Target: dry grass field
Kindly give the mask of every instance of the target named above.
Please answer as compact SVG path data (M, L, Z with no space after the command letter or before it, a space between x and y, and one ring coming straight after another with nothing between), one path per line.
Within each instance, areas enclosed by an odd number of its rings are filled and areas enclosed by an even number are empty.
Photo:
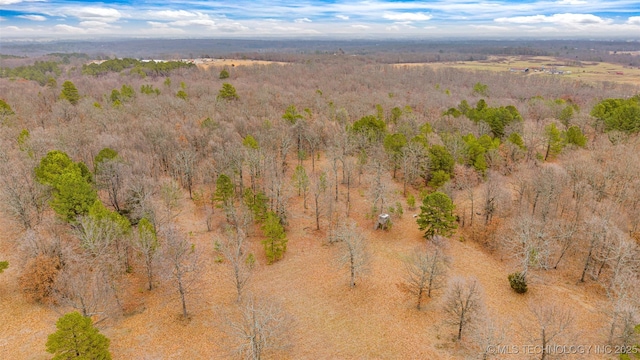
M640 68L631 68L618 64L599 62L586 62L578 63L569 59L541 56L491 56L488 60L480 61L470 61L450 63L401 64L396 66L431 66L435 68L444 67L450 67L469 70L500 71L514 71L525 76L537 76L541 75L550 76L562 76L563 78L578 79L587 82L596 82L607 81L631 84L640 85ZM542 70L538 71L533 69L541 69L543 68L548 71L553 69L564 74L551 74ZM526 68L530 69L528 73L523 73Z
M209 59L203 58L194 60L194 63L200 68L207 70L211 68L227 67L244 66L263 65L276 64L284 65L287 63L280 62L257 60L229 59L217 59L211 58Z
M249 294L257 299L265 299L282 305L291 318L286 345L281 351L271 352L269 358L286 359L449 359L476 358L478 350L469 338L461 343L455 342L455 328L443 322L442 292L438 292L418 312L412 299L398 289L404 275L403 259L412 252L426 245L412 215L419 210L406 211L403 217L394 219L391 230L372 230L373 222L364 215L370 206L366 197L355 193L351 220L356 221L364 236L370 257L368 269L353 289L348 288L348 269L338 266L337 259L342 244L328 245L324 230L316 231L312 209L303 210L301 198L293 197L290 205L291 225L288 229L289 244L284 259L272 265L266 265L259 229L249 238L252 252L257 255L258 265L249 287ZM178 221L181 229L202 253L204 269L197 285L187 300L191 315L189 320L181 320L178 294L168 282L150 292L145 290L143 278L131 278L129 292L134 299L130 313L119 318L109 319L99 325L102 332L111 339L111 349L114 359L207 359L232 358L237 339L229 335L227 323L236 309L234 288L227 276L226 264L215 262L214 240L219 231L207 232L204 212L185 195L180 203ZM530 306L541 303L557 303L571 307L577 316L576 328L581 330L580 344L596 344L603 317L597 306L606 297L588 287L576 285L575 274L549 271L532 279L531 290L524 296L513 293L506 280L512 266L472 241L462 241L458 234L445 242L446 254L451 257L450 276L476 276L482 285L488 314L505 328L505 344L521 345L532 344L535 336L528 331L533 325ZM61 314L53 308L27 303L19 291L14 265L0 277L0 334L0 359L48 359L48 354L43 350L47 335L55 330L55 321ZM11 254L10 248L20 246L20 234L2 219L0 238L0 254ZM221 226L225 221L219 211L214 221ZM521 359L521 353L498 358ZM603 355L578 357L582 359L601 359ZM20 264L19 259L8 257L11 264ZM399 191L399 184L394 184L395 191ZM341 188L342 197L347 189Z

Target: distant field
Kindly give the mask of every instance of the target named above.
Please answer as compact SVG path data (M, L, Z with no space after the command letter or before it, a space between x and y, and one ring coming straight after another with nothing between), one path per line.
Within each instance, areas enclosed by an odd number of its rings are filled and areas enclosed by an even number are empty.
M599 62L584 62L580 63L565 59L541 56L537 57L523 56L512 56L508 57L492 56L488 60L478 61L471 61L448 63L430 63L398 64L398 66L431 66L436 68L441 67L453 67L463 69L475 70L506 71L514 70L518 73L524 74L524 69L531 69L525 74L538 76L559 76L587 81L610 81L629 84L640 85L640 68L629 68L619 64ZM548 72L552 70L564 73L562 74L552 74ZM538 68L538 72L533 70ZM544 67L544 71L540 70Z
M193 62L199 67L205 69L212 67L221 67L246 66L257 65L278 64L282 65L287 64L283 62L279 62L256 60L249 60L227 59L212 59L197 59Z

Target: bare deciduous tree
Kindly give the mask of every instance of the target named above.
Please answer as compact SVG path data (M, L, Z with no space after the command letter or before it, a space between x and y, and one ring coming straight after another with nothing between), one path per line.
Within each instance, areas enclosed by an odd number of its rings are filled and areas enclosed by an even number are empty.
M289 346L289 332L292 327L292 319L280 306L272 302L266 300L258 301L253 297L249 297L245 304L241 305L240 314L233 319L227 317L227 322L230 329L230 334L239 343L236 348L236 353L244 359L253 360L259 360L270 354Z
M356 284L356 277L362 273L366 268L368 260L368 255L362 234L357 228L354 222L350 224L342 224L338 226L335 236L337 242L342 242L344 246L338 259L340 266L348 266L350 275L350 280L349 284L352 289Z
M435 248L433 251L427 250L418 250L410 257L405 262L406 273L403 284L401 284L401 289L416 297L417 306L419 311L425 296L430 298L433 291L441 288L445 285L445 281L447 269L447 259L439 248Z
M0 152L0 161L4 164L0 169L0 201L2 210L9 216L21 224L25 229L29 229L40 222L50 194L46 186L41 184L36 181L33 173L33 166L29 167L21 163L10 161L5 152Z
M182 309L182 316L187 319L188 316L186 298L199 274L200 267L198 253L194 244L189 243L186 239L173 224L168 224L162 232L165 238L164 247L164 257L170 270L170 275L173 279L181 301Z
M237 296L236 301L240 303L244 290L250 279L255 261L253 255L247 253L246 244L246 234L240 229L236 229L228 228L225 232L223 239L216 241L216 245L221 253L223 254L230 271L229 277L232 281L236 289Z
M444 302L445 323L456 326L457 328L457 340L462 340L463 331L473 326L480 318L484 310L483 292L482 287L477 279L472 277L466 278L460 277L456 277L451 280Z
M572 329L574 321L574 315L570 310L557 305L538 305L530 307L536 321L536 329L532 341L540 347L540 360L544 360L550 358L556 354L549 353L549 349L560 346L572 343L574 334ZM527 330L527 333L533 333Z
M110 280L105 278L109 276L99 266L91 267L90 262L86 261L75 261L71 263L66 263L56 281L55 292L55 296L58 302L64 305L69 306L77 310L85 317L99 316L103 318L107 317L113 311L114 301L113 287L109 285Z
M177 177L182 185L184 187L188 190L190 199L193 199L192 191L196 175L196 160L197 162L196 155L193 151L189 149L190 150L183 150L179 152L175 155L174 164L173 168L175 172Z
M119 157L114 159L105 159L99 163L96 172L96 183L100 189L104 189L107 193L109 201L116 211L120 212L124 209L122 206L123 202L122 198L125 191L125 184L129 178L130 168Z
M500 324L490 317L486 317L477 327L476 331L472 335L475 344L475 348L480 359L485 360L495 358L499 358L502 354L494 350L505 344L505 338L506 340L505 327Z

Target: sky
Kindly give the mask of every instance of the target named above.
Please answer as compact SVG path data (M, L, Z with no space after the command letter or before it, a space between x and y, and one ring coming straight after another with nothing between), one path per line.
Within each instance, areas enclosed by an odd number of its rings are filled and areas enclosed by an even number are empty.
M255 38L281 37L290 38L416 38L477 37L504 39L531 37L542 39L557 38L602 38L640 40L640 0L488 0L484 1L452 0L413 1L407 0L372 0L362 1L340 0L225 0L213 1L191 0L182 1L164 0L71 1L51 0L0 0L0 40L21 39L38 40L59 39L136 38L230 38L234 37Z

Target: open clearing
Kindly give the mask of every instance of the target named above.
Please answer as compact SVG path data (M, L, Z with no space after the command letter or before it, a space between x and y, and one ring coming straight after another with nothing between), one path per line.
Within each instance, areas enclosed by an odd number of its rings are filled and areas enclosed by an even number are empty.
M412 216L417 210L409 211L401 218L395 218L391 231L372 230L373 221L364 216L370 206L366 197L353 194L352 220L357 222L365 237L370 255L368 270L353 289L349 289L347 269L336 264L342 244L327 245L325 230L316 231L312 209L304 210L301 197L291 198L292 225L288 230L288 250L283 259L272 265L266 265L258 231L249 238L251 251L257 255L258 264L248 293L280 303L294 320L285 351L271 354L270 358L289 359L456 359L473 357L478 351L468 341L458 344L453 341L456 329L444 323L441 291L425 303L422 311L416 311L413 300L397 288L404 275L403 258L426 244ZM220 233L206 231L204 212L185 196L181 201L178 224L207 260L197 287L188 300L192 317L188 322L180 319L179 301L174 288L168 283L150 292L145 291L142 279L132 279L133 294L138 304L129 315L107 321L99 327L110 340L113 359L180 359L229 358L236 342L226 334L226 315L235 308L233 287L226 275L228 270L223 263L215 262L214 238ZM546 272L542 282L533 287L526 296L517 295L508 287L507 276L511 263L501 261L473 241L462 242L455 236L446 243L446 252L451 258L450 276L475 276L483 286L488 313L505 326L508 344L529 344L533 335L526 331L534 325L529 306L538 303L561 303L569 297L577 317L577 327L585 331L580 343L595 344L598 340L595 324L602 324L603 319L597 304L605 300L603 296L566 280L567 273ZM59 315L55 309L27 303L21 295L16 279L15 266L2 277L0 332L11 335L0 342L0 359L48 359L44 346L48 334L55 331L55 321ZM3 231L0 237L2 254L10 254L10 248L18 245L20 235L14 231ZM218 211L214 223L224 225L223 215ZM6 230L12 226L3 220L1 227ZM521 355L513 354L501 358L516 359ZM345 188L341 186L341 199L345 196ZM585 356L580 359L600 358Z
M266 61L261 60L233 59L225 59L203 58L199 59L195 59L194 62L198 67L207 70L213 67L227 67L244 66L263 65L276 64L283 65L288 64L284 62Z
M618 64L599 62L577 62L569 59L541 56L491 56L488 60L445 63L417 63L397 64L397 66L430 66L434 68L449 67L470 70L501 71L512 71L516 73L529 76L533 75L560 76L565 78L576 79L588 82L605 81L640 85L640 68L631 68ZM552 70L556 72L562 72L562 74L549 74ZM526 74L524 69L530 69Z

